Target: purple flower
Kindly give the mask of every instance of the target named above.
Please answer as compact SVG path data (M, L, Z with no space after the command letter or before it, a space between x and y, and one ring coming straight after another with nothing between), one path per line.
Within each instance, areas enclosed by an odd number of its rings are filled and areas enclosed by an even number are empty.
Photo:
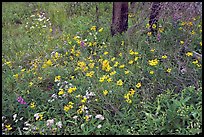
M22 97L21 96L17 98L17 101L21 104L26 104L26 103Z
M80 45L83 49L85 44L84 42L85 41L81 41Z

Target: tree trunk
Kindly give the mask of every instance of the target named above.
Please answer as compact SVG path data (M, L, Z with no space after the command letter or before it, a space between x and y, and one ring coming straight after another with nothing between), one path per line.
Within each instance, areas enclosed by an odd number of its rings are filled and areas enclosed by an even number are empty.
M127 30L128 26L128 2L113 2L113 13L112 17L111 32L112 36L118 33L120 33L120 34L125 31Z
M157 25L159 24L157 24L159 17L159 11L161 8L161 3L159 2L153 2L152 5L151 10L149 23L150 25L150 29L152 33L152 34L156 36L158 27ZM156 28L153 28L152 25L155 24L156 26Z

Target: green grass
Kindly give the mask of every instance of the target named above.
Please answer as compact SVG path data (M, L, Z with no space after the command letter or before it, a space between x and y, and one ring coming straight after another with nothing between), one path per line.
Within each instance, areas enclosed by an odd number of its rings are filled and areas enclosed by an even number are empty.
M138 28L131 34L124 34L111 37L110 30L112 7L112 3L97 3L99 8L99 15L98 30L104 29L100 32L93 29L96 24L95 9L96 3L58 3L54 2L46 3L37 3L31 2L25 3L3 3L2 5L2 114L2 134L23 134L27 135L32 134L79 134L86 135L113 134L120 135L127 134L131 135L160 134L197 134L202 133L202 115L201 111L202 103L201 99L202 93L202 65L199 59L197 60L191 56L187 56L186 52L182 52L183 45L179 42L184 40L187 44L190 52L194 51L202 55L202 34L201 30L202 22L200 17L195 17L196 21L192 19L192 26L189 21L185 26L180 25L186 20L178 21L178 26L174 27L170 19L166 22L158 21L164 30L160 32L161 38L159 42L156 37L146 35L148 31L145 24ZM151 66L148 61L158 59L158 64ZM23 104L17 101L17 97L22 97L27 104ZM129 18L129 26L133 26L134 18ZM95 117L100 114L105 118L100 120ZM48 122L53 119L54 123L47 127ZM116 84L122 79L122 85ZM86 45L81 46L82 40ZM190 33L195 30L195 34ZM154 74L149 73L154 70ZM138 82L142 85L138 87ZM30 124L26 127L26 122ZM15 119L12 117L17 114ZM61 120L62 125L58 124ZM167 58L163 57L165 54Z

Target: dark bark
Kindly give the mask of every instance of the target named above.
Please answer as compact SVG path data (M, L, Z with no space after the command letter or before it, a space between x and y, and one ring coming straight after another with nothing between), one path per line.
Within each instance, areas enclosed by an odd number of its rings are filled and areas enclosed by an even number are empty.
M99 10L97 2L96 4L96 30L98 30L99 24Z
M119 33L121 34L123 32L127 30L128 26L128 2L114 2L113 5L113 13L112 17L111 32L112 36Z
M153 2L151 9L150 18L149 22L150 26L150 29L153 35L156 35L157 33L158 28L157 24L158 26L159 12L161 8L161 3L159 2ZM152 27L153 24L156 24L156 28L155 29L153 28Z

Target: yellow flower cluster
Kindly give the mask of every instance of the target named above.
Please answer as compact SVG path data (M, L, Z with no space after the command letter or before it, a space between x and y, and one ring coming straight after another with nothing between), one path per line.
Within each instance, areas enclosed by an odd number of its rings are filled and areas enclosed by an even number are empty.
M69 102L67 106L66 104L64 107L64 111L67 112L72 108L73 108L73 104L75 104L73 102Z
M156 66L158 64L158 60L156 59L152 60L149 60L148 62L150 66Z
M60 81L61 77L62 76L55 76L55 82L56 82Z
M118 87L119 86L122 86L123 84L123 82L120 78L117 82Z
M108 71L107 72L111 70L112 67L109 65L109 61L108 60L104 60L102 63L102 70Z
M187 51L186 56L193 56L193 53L192 52L188 52Z
M88 67L87 67L85 62L81 61L80 62L79 60L77 65L81 68L80 69L85 72L86 71L88 70Z
M82 114L83 110L85 109L85 105L84 104L78 107L80 108L77 110L77 114Z
M108 92L107 90L104 90L103 93L105 96L109 93Z
M68 89L68 93L70 93L70 94L78 89L75 87L71 87Z
M129 98L132 98L135 93L135 90L131 89L130 90L126 95L125 93L124 97L127 103L131 104L132 102L133 101Z
M58 94L59 96L64 94L64 90L60 88Z
M109 75L103 75L99 80L99 82L104 82L104 80L107 80L107 82L111 82L112 80L111 76L110 78Z
M86 73L87 78L88 77L92 77L94 75L94 71L89 71L91 72Z
M46 68L53 65L51 60L50 59L44 63L42 67L42 68Z

